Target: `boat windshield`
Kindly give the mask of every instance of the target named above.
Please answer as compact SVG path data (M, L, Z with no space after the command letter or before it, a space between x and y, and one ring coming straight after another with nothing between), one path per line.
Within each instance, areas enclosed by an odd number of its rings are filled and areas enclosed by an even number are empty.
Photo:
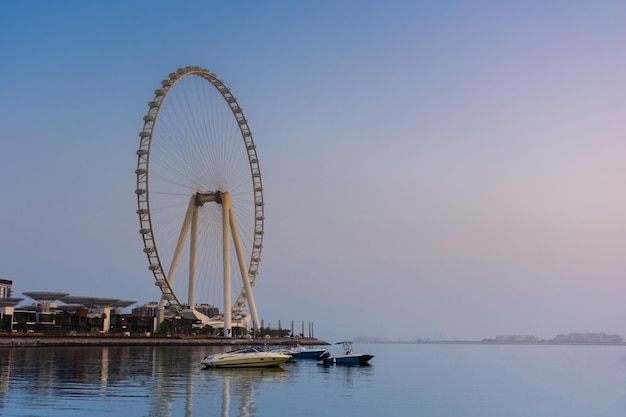
M351 354L353 351L352 343L347 341L343 342L339 342L338 344L341 343L345 354Z
M262 348L258 347L250 347L245 349L237 350L230 353L255 353L264 352L264 350Z

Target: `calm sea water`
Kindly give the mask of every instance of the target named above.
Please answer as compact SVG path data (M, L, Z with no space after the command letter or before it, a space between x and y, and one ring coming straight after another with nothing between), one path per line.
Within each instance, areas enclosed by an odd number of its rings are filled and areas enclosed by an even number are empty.
M191 347L126 347L0 348L0 415L5 416L253 416L350 416L507 417L622 417L626 415L626 346L537 346L364 344L355 346L355 351L376 355L369 367L323 367L310 360L288 363L277 369L237 370L206 370L198 362L208 353L225 350L223 348Z

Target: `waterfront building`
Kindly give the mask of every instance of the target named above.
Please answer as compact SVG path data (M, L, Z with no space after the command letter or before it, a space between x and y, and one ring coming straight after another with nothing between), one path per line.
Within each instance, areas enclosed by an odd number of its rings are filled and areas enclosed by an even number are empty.
M132 333L141 333L146 334L152 332L154 326L153 325L154 317L146 316L139 314L113 314L111 318L111 333L122 333L125 335L129 335Z
M158 302L154 301L153 301L140 306L136 307L132 309L132 314L136 315L140 315L144 317L155 317L158 309Z
M16 322L15 317L15 311L14 309L17 304L23 300L23 298L16 298L12 296L13 290L13 281L8 279L0 279L0 331L13 331Z
M39 332L48 333L71 332L95 332L107 333L112 329L111 322L114 317L120 325L118 331L126 324L117 317L122 316L122 309L137 302L110 298L71 296L67 293L43 291L44 292L24 292L23 294L36 301L29 305L18 305L24 298L0 297L0 331L15 332ZM0 279L4 296L12 294L12 280ZM135 324L135 328L141 327L141 324ZM59 300L64 304L57 304Z
M13 281L8 279L0 278L0 299L5 299L10 298L12 297L13 287Z
M195 310L201 313L210 318L217 317L220 313L218 308L208 304L198 304L200 305L196 305Z

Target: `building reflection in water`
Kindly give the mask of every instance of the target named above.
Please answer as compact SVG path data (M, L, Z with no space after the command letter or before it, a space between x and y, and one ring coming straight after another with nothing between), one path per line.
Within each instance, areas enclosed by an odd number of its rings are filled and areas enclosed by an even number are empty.
M264 382L279 383L288 381L289 372L281 368L213 369L203 369L198 361L208 353L213 353L210 348L171 346L166 347L142 346L118 347L9 347L0 349L0 414L4 414L5 400L14 397L22 398L22 414L36 414L37 408L49 410L55 403L61 407L86 407L85 400L92 407L115 414L133 414L128 407L144 407L142 414L166 417L180 414L183 408L185 417L192 417L195 409L198 415L206 415L209 407L216 407L214 415L220 412L222 417L253 417L256 413L254 398L255 391ZM212 348L217 352L224 348Z

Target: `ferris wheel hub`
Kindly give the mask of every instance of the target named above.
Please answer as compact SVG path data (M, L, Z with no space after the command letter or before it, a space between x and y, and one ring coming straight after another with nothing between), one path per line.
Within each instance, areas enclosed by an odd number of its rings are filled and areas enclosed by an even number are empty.
M221 190L216 192L205 192L203 193L199 192L195 194L195 205L200 207L204 205L204 203L211 202L215 202L221 205L222 201L222 194Z

